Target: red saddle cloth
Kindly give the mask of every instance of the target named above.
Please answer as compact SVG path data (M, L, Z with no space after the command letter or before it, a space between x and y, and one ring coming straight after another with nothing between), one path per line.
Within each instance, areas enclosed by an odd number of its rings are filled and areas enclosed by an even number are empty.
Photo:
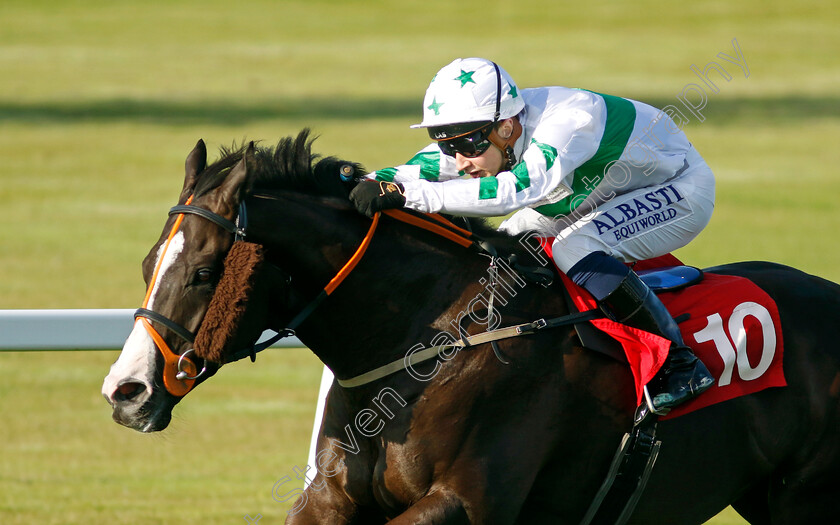
M783 341L778 309L773 299L753 282L743 277L704 273L704 279L699 283L676 291L661 293L659 297L674 317L680 321L679 326L685 342L705 364L716 380L715 385L696 398L673 409L664 419L674 418L707 406L772 387L786 386L782 365L783 359ZM630 364L636 385L637 405L643 401L643 387L655 375L666 359L671 342L658 336L605 319L591 321L595 326L620 342ZM597 308L594 298L561 272L561 276L579 310ZM638 271L682 264L670 254L665 256L637 263L633 268ZM550 245L544 245L547 254L551 255Z

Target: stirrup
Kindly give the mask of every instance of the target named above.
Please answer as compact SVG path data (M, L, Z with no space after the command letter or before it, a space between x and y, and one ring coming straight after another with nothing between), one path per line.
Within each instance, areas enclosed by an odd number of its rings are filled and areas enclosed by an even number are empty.
M671 408L660 408L658 409L654 406L653 401L648 388L648 385L644 385L643 388L645 403L649 411L654 414L660 416L664 416L668 414L671 410Z

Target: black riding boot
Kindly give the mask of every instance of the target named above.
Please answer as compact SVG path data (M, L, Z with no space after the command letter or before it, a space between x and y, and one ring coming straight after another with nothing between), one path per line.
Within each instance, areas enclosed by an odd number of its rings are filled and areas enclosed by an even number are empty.
M655 411L667 410L685 402L712 386L714 379L706 367L685 344L676 322L656 295L632 270L621 282L619 287L598 303L602 310L614 320L645 331L664 337L672 342L668 358L660 371L651 383L651 387L655 389L651 394Z

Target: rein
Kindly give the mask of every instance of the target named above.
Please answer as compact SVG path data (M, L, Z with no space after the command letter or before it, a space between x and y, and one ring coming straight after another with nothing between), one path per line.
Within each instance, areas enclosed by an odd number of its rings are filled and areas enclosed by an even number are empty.
M316 297L291 320L286 327L264 342L255 345L251 348L235 352L226 363L234 362L249 356L253 362L257 353L266 349L281 339L296 336L296 330L321 303L334 292L337 287L345 280L362 259L372 240L380 219L381 214L376 212L369 229L363 240L349 260L327 284Z
M491 257L491 267L498 258L492 245L480 239L471 232L456 225L438 214L427 214L419 215L396 209L389 209L375 214L368 232L354 254L317 296L290 321L286 327L267 340L252 347L233 353L226 363L234 362L247 357L254 361L257 353L266 349L281 339L296 335L296 330L321 303L343 282L362 259L372 240L382 213L396 220L433 233L466 248L474 247ZM497 356L503 363L508 364L499 354L495 341L514 337L532 334L542 330L578 324L605 316L600 310L591 310L550 319L539 319L535 321L463 337L452 344L432 347L411 354L358 376L346 380L336 379L341 387L350 388L361 386L434 358L447 350L465 348L490 342Z
M295 330L314 310L349 274L362 258L370 243L382 212L394 219L436 234L466 248L475 247L491 257L491 266L496 262L497 256L493 247L467 230L463 229L437 214L428 214L418 215L397 209L389 209L375 214L371 227L357 250L348 262L313 301L308 304L289 324L289 326L268 340L256 346L251 350L234 355L230 362L251 355L253 361L254 353L263 350L282 338L295 335ZM445 351L464 348L487 343L491 343L497 356L503 363L509 364L501 358L496 346L496 341L519 336L533 334L542 330L572 325L585 322L606 316L598 309L566 315L546 320L542 318L535 321L463 337L452 344L431 347L415 353L408 354L402 359L397 360L355 377L346 380L336 379L341 387L350 388L361 386L406 369L411 366L435 358Z
M397 220L434 233L464 247L476 245L473 234L469 231L459 227L437 214L431 214L420 216L396 209L390 209L375 214L368 232L352 257L311 302L305 307L289 322L287 326L268 339L249 348L233 353L225 363L235 362L249 356L254 361L257 353L263 351L283 338L295 336L297 329L308 317L344 280L360 262L371 242L382 213Z
M241 203L235 223L212 211L191 204L192 196L184 204L173 206L168 215L178 215L166 242L142 306L135 313L135 318L141 321L163 356L165 363L163 375L164 385L173 396L182 397L192 389L195 381L206 372L206 361L200 372L195 362L188 357L195 349L190 348L180 355L172 351L150 321L163 325L188 343L193 344L196 337L194 333L164 316L147 308L163 259L186 214L196 215L212 222L235 236L235 242L246 238L247 217L245 203ZM478 238L471 232L460 227L437 214L419 215L395 209L375 213L367 233L353 255L313 300L304 307L284 328L268 339L251 347L232 353L225 363L231 363L249 356L253 362L257 353L266 349L281 339L296 335L296 330L323 301L327 299L358 265L371 243L382 213L394 219L430 232L466 248L474 247L491 257L491 266L495 263L497 256L492 246ZM600 312L593 310L547 320L543 319L464 337L451 344L427 348L350 379L337 381L342 387L349 388L363 385L436 357L444 351L491 343L497 352L496 341L513 337L532 334L541 330L580 323L604 316Z

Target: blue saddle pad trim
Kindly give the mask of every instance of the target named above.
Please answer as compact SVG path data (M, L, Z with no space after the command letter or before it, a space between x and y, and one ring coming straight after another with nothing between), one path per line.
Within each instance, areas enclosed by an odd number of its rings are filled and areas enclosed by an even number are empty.
M655 292L665 292L677 290L699 282L703 279L703 273L700 269L689 266L674 266L647 270L642 270L637 273L642 280Z

